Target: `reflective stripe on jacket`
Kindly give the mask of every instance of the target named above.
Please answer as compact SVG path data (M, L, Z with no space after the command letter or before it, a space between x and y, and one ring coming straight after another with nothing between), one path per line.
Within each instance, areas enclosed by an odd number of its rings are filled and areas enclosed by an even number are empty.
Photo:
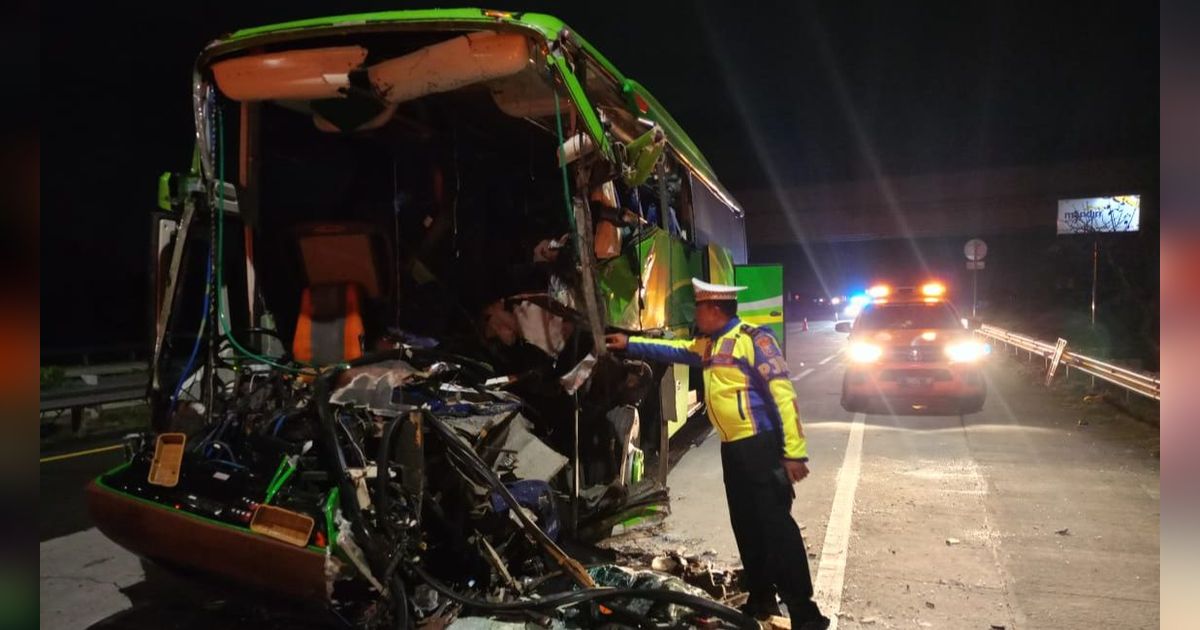
M668 363L680 363L702 367L708 417L725 442L737 441L765 431L782 431L782 447L784 458L807 460L806 440L801 426L795 391L789 377L788 367L777 342L769 329L742 324L738 318L733 318L723 330L710 337L669 340L630 336L627 351L632 357Z

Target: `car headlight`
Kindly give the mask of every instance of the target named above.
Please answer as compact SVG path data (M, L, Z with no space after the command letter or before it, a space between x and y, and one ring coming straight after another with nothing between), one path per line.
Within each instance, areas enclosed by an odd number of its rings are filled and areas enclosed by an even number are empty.
M850 345L849 350L849 356L852 361L858 363L869 363L877 361L882 355L883 351L882 347L874 344L862 342L855 342Z
M945 348L945 355L953 362L973 362L977 361L987 354L990 348L976 341L963 341L949 344Z

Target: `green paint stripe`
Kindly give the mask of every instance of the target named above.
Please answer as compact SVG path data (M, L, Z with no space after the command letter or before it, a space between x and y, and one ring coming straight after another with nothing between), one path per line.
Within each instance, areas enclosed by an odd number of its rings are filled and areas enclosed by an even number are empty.
M552 37L566 25L551 16L540 14L525 14L519 19L499 19L487 16L478 8L461 9L437 9L373 12L322 17L305 19L241 29L228 36L227 41L244 39L256 36L295 30L326 28L342 28L365 24L440 22L455 22L465 26L479 26L501 24L513 24L527 27L546 37Z
M781 294L775 296L757 300L739 300L739 309L743 309L747 311L751 311L767 309L779 309L783 307L783 297Z
M780 307L769 307L765 308L744 310L739 309L738 316L744 319L746 317L752 317L773 316L782 321L783 317Z
M775 325L782 325L782 318L756 317L750 317L738 316L745 322L756 326Z

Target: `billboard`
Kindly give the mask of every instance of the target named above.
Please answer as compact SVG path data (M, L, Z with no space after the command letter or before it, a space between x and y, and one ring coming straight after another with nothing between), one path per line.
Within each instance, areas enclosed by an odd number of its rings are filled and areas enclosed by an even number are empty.
M1073 234L1107 232L1135 232L1139 230L1140 220L1140 194L1119 196L1059 200L1058 205L1057 234Z

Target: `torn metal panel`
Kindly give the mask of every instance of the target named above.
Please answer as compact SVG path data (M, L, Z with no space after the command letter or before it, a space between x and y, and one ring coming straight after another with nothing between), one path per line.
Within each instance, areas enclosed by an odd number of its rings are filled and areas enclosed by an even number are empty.
M552 87L542 78L543 72L538 72L532 67L527 70L506 78L494 80L489 83L493 101L499 109L509 116L520 118L544 117L553 116L556 110L555 94ZM560 98L557 108L568 111L574 108L569 100Z
M388 102L401 103L426 95L454 90L471 84L515 75L528 65L530 56L528 40L522 35L483 31L466 35L427 47L410 54L378 63L368 68L367 73L371 83Z
M573 395L589 381L596 364L597 360L594 354L590 353L558 381L565 392Z
M408 363L399 360L390 362L355 368L344 373L343 378L345 384L332 392L330 403L336 405L346 405L356 408L364 408L383 416L394 417L411 410L412 406L403 403L397 399L397 391L416 375L416 370Z
M618 453L618 480L623 485L630 485L632 471L630 465L631 456L637 449L635 443L638 439L640 431L640 423L637 408L630 405L613 408L606 416L607 421L612 424Z
M660 126L655 125L643 135L635 139L626 146L626 164L623 174L623 178L627 186L639 186L645 183L651 175L655 166L666 149L666 137Z
M580 564L563 550L521 510L511 511L520 522L524 532L541 547L548 557L582 587L594 587L595 583ZM475 464L474 472L480 476L511 505L520 503L478 456L466 444L435 416L429 415L429 426L434 429L447 440L447 447L457 452L464 457L468 465Z
M694 317L694 298L690 278L702 276L702 257L693 249L658 227L642 229L641 236L623 250L621 256L603 263L598 274L600 290L605 299L606 311L610 325L629 330L648 330L677 327L689 323Z
M499 426L514 415L510 411L504 411L491 414L469 415L454 417L442 417L442 422L464 436L471 438L472 443L483 435L490 435L495 427Z
M498 472L509 471L518 479L548 482L564 468L568 461L566 457L553 450L531 433L532 423L523 417L518 415L509 421L501 443L490 442L480 445L480 451L495 451L495 458L492 467Z
M513 311L521 336L528 342L537 347L551 357L558 357L565 345L564 322L562 318L532 302L523 300L513 307Z

